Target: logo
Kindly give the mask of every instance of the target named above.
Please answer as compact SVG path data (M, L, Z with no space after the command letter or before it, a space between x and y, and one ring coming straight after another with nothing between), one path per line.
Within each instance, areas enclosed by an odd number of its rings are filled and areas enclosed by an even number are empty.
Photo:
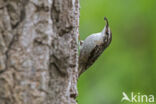
M122 94L123 96L121 100L121 102L126 101L134 103L141 103L139 102L143 103L144 102L149 103L153 103L154 101L154 95L143 95L139 93L135 94L133 93L135 92L131 92L131 96L129 98L128 96L124 91Z

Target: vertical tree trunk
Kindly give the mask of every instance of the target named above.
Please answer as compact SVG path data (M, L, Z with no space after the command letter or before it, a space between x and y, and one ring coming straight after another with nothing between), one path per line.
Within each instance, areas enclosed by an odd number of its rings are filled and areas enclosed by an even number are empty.
M78 50L77 46L78 36L79 12L79 0L0 0L0 104L76 104L75 99L77 95L77 88L78 66Z

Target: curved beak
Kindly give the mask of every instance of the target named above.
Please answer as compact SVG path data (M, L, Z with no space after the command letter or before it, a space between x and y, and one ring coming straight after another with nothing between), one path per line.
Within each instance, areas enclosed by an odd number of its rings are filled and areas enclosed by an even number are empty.
M104 19L106 22L106 27L108 30L109 25L108 20L105 16Z
M108 20L105 16L104 19L106 21L105 32L106 34L110 34L108 33L109 31L109 25Z

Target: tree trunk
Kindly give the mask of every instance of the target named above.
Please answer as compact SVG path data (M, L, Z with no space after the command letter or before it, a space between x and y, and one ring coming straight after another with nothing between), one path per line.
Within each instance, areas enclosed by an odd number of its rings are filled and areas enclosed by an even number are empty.
M76 104L75 99L77 95L77 88L78 66L78 44L77 46L78 38L79 14L79 0L0 0L0 104Z

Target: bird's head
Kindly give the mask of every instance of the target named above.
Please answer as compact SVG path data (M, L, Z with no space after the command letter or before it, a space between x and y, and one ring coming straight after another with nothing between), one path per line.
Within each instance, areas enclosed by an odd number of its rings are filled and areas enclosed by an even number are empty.
M111 43L112 37L112 33L109 26L108 20L105 16L104 19L106 22L106 24L102 32L102 33L104 36L104 41L106 42L103 42L107 44L107 46Z

